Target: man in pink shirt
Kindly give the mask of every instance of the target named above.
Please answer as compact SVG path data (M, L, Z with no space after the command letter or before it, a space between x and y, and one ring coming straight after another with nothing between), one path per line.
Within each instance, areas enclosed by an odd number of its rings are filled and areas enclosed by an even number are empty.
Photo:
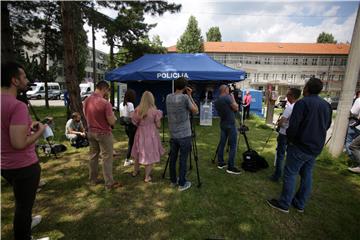
M243 105L244 109L244 113L243 117L244 121L246 116L246 119L249 119L250 113L250 106L252 98L250 94L250 91L246 91L246 96L245 94Z
M100 81L96 86L95 92L84 101L84 112L88 127L88 139L90 147L89 176L90 184L95 185L102 181L98 178L98 168L99 156L101 155L104 179L105 181L105 186L108 190L121 186L119 183L114 181L112 172L113 164L113 141L112 128L110 127L115 126L116 118L112 110L112 105L104 97L104 95L108 94L110 89L109 84L105 81Z
M32 210L36 195L36 191L39 183L41 170L35 150L35 143L42 135L46 126L39 122L32 122L26 104L16 99L17 93L26 90L29 82L22 66L13 62L1 64L1 174L13 188L15 199L15 214L13 223L14 233L14 238L24 240L31 239Z

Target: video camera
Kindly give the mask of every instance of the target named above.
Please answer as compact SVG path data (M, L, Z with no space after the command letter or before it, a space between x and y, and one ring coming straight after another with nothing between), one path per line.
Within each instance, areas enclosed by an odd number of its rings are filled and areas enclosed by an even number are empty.
M242 95L241 90L237 88L235 83L232 83L228 85L230 94L233 94L236 102L238 105L242 104Z

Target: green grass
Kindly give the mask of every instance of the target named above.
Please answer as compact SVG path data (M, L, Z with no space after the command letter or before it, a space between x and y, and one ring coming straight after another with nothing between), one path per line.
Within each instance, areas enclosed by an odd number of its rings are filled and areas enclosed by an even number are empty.
M57 159L47 157L40 153L42 169L42 177L48 184L38 193L33 213L43 215L43 222L32 231L35 237L49 236L53 239L191 239L359 239L358 225L360 218L360 177L347 172L347 158L343 155L337 159L332 159L325 149L319 157L314 171L313 192L303 215L291 209L289 214L284 214L268 207L265 202L266 199L279 196L281 185L270 182L267 178L272 172L276 141L276 134L258 118L252 118L248 123L250 129L248 135L251 146L261 153L269 162L271 168L255 173L244 172L239 176L234 176L216 168L211 162L219 139L218 119L214 119L212 127L200 127L196 118L196 126L199 167L202 184L201 189L194 186L186 192L179 192L169 186L169 181L161 178L167 157L166 154L154 170L153 184L144 184L143 179L143 168L141 176L134 178L130 176L131 168L122 166L127 144L125 133L122 126L116 126L114 131L115 141L114 148L122 154L114 160L114 177L124 184L123 188L108 192L101 186L88 186L87 149L75 149L69 146L63 135L65 121L65 108L53 108L49 110L35 108L40 116L52 115L56 118L55 133L57 142L64 142L69 149ZM12 239L12 224L14 201L11 187L3 180L1 184L2 190L1 227L2 239ZM244 138L240 138L236 164L240 164L241 154L245 149ZM196 185L195 162L192 170L187 178ZM271 137L268 144L263 146L270 133ZM167 141L169 134L165 131Z

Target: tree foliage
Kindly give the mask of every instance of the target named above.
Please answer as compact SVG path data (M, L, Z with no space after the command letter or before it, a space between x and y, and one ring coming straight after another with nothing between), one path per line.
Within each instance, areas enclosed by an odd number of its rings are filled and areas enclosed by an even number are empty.
M320 33L317 39L317 43L337 43L337 42L334 37L331 33L327 33L323 32L321 33Z
M132 46L131 51L125 47L120 48L118 52L115 56L115 63L117 66L121 66L133 61L139 58L145 54L159 54L166 53L166 48L162 46L162 42L159 37L160 36L156 35L152 38L151 42L148 37L146 37L142 39L141 38L139 42L134 42Z
M222 40L222 35L221 35L219 27L211 27L206 34L207 42L221 42Z
M198 23L195 17L194 16L190 16L185 32L181 35L180 39L178 39L176 47L177 47L177 51L183 53L194 53L203 52L203 39L201 35L201 31L199 27L198 28Z

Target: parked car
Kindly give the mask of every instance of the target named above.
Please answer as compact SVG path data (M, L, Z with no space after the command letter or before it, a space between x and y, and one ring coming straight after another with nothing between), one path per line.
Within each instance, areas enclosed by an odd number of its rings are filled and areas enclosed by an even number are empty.
M286 96L279 96L275 102L275 107L278 108L285 108L286 104L287 101Z
M329 103L330 104L332 109L335 110L337 109L339 101L339 97L337 96L333 96L335 97L329 97L326 99Z
M30 90L26 93L28 98L30 99L34 98L36 99L40 99L45 97L45 83L43 82L34 82L35 86L32 86ZM49 82L48 85L48 98L51 99L60 99L60 93L61 95L60 87L59 83L55 82Z

